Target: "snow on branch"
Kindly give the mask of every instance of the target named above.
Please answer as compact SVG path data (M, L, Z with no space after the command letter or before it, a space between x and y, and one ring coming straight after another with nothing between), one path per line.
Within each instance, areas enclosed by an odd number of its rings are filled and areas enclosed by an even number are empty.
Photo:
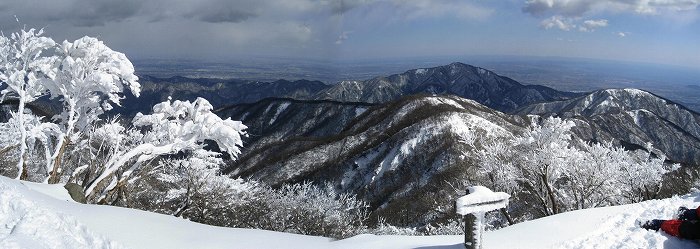
M95 196L97 187L110 178L117 178L119 182L127 179L147 161L163 155L169 155L181 152L195 152L203 149L206 141L214 141L219 148L233 158L241 153L242 139L245 134L246 126L239 121L234 121L230 119L222 119L210 111L214 108L206 99L198 98L194 101L167 100L154 106L152 114L145 115L139 112L132 121L134 126L141 129L137 143L125 149L121 149L113 153L99 176L87 187L86 194ZM101 191L100 199L106 197L103 195L118 184L110 184L107 188ZM127 163L135 159L130 167L124 168ZM121 174L115 175L118 170Z
M139 127L150 127L150 131L143 139L145 143L151 143L155 145L173 144L173 150L177 150L186 149L198 143L209 140L216 142L220 149L234 158L240 153L240 148L242 144L241 136L247 127L239 121L234 121L229 118L224 120L212 113L213 107L205 98L197 98L194 102L176 100L171 102L170 99L164 102L157 104L153 107L153 114L145 115L139 113L134 117L133 122L134 126Z

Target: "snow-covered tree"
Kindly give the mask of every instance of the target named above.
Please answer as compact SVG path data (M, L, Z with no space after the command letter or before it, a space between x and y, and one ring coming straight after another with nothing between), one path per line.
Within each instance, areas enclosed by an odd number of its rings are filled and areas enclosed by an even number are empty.
M247 202L255 198L259 198L257 191L257 183L252 181L245 181L241 179L233 179L225 175L221 175L220 168L223 162L214 152L198 148L183 159L171 159L163 160L150 173L155 174L158 180L167 184L169 189L163 201L167 203L177 203L177 208L171 213L175 216L190 216L186 212L193 209L198 209L192 212L200 212L207 209L218 209L222 206L232 205L229 202Z
M479 165L479 172L486 176L481 180L495 189L506 191L528 203L541 217L570 210L621 204L645 200L653 197L660 190L661 177L674 167L664 164L664 156L654 157L649 151L655 151L650 146L644 151L627 151L610 143L587 143L572 139L570 130L575 123L551 117L543 120L541 125L535 123L526 133L502 140L487 141L478 153Z
M132 144L126 148L117 148L110 156L104 167L98 170L99 176L89 183L86 192L90 197L101 199L110 191L123 184L135 170L139 169L145 162L164 155L170 155L182 152L193 152L204 148L206 140L216 143L221 151L227 153L230 157L234 158L239 154L242 143L241 137L247 127L240 122L229 119L223 120L212 112L213 108L209 102L202 98L198 98L194 101L167 101L157 104L153 108L153 114L145 115L138 113L133 120L133 125L143 131L138 139Z
M20 145L21 141L17 139L23 129L26 133L25 145L29 148L37 149L37 145L43 147L41 149L44 153L44 159L47 160L50 158L50 150L53 138L60 134L60 130L58 126L50 122L44 122L42 117L29 113L24 113L23 118L22 126L20 126L19 118L19 113L15 112L11 112L11 118L5 123L0 123L0 138L2 146L0 155L6 153ZM36 169L40 171L44 169ZM32 152L30 150L26 152Z
M18 32L13 33L7 38L3 33L0 37L0 80L6 87L0 94L2 94L2 100L9 96L17 98L19 102L17 119L20 136L20 152L18 164L18 172L17 179L23 179L27 177L25 162L26 158L25 153L27 149L27 132L24 119L24 110L26 104L35 100L46 93L45 83L53 80L56 75L56 68L53 66L57 58L52 54L55 43L51 38L41 36L44 30L37 30L33 29L25 30L23 29Z
M477 151L480 164L479 173L483 174L487 177L485 185L492 189L497 189L512 194L519 190L519 189L515 167L511 144L507 140L503 139L504 140L490 141L484 144L482 150Z
M572 149L569 144L571 139L570 128L574 126L573 122L550 117L544 120L542 125L534 124L525 134L518 136L504 143L492 144L484 146L484 150L480 152L482 172L486 173L496 189L502 189L512 193L515 188L524 188L537 202L538 211L545 216L561 212L557 183L563 176L571 162Z
M49 183L56 183L59 179L58 172L61 172L61 161L67 145L78 141L81 132L98 120L98 116L105 111L112 109L112 104L119 105L125 87L129 88L132 94L138 97L140 92L140 86L134 73L134 67L124 54L112 50L96 38L84 37L72 42L64 41L58 48L57 75L53 81L47 81L45 85L51 94L52 98L60 98L63 104L63 112L54 119L60 120L61 129L63 133L58 139L55 149L51 157L47 162L47 168L50 168L50 176L46 178Z
M568 200L564 201L573 209L580 209L622 204L619 199L620 187L617 181L620 175L620 171L624 162L627 158L628 154L623 148L614 146L610 141L606 143L584 143L580 151L571 155L573 164L566 172L567 179L566 184L568 188Z
M680 167L678 164L664 164L665 156L657 151L657 155L653 155L651 151L655 151L651 146L651 144L647 144L646 150L640 150L627 152L627 155L621 165L621 169L616 180L619 186L626 186L620 190L624 202L638 202L652 199L656 197L661 188L662 178L665 173L676 170Z

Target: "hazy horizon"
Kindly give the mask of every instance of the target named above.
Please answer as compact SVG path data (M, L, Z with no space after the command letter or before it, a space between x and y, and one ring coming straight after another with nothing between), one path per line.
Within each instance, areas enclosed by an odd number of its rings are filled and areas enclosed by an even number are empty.
M675 65L700 69L700 0L629 1L625 0L507 0L503 1L409 0L405 1L391 0L209 0L197 1L133 0L121 1L59 0L53 1L27 0L0 3L0 29L6 33L17 30L21 26L45 28L46 34L57 40L74 39L87 35L99 37L115 50L123 52L132 60L144 59L226 61L269 57L327 61L393 59L420 57L461 56L534 56L597 59Z

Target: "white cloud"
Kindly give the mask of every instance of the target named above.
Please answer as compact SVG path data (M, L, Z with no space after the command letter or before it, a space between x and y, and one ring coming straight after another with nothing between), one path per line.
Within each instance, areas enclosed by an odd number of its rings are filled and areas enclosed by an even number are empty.
M579 27L579 31L586 32L592 32L599 28L605 27L608 26L608 20L604 19L598 19L596 20L585 20Z
M627 32L617 32L616 35L623 38L629 35L631 33Z
M577 26L573 23L572 19L563 17L561 16L553 16L549 18L544 20L540 23L540 26L546 29L550 29L555 28L565 31L569 31Z
M592 32L599 28L608 26L608 21L603 19L595 20L588 20L576 25L574 22L588 17L624 13L639 15L656 15L671 20L677 20L682 17L680 23L687 23L692 22L700 18L697 11L700 4L700 0L526 0L522 11L537 17L551 17L542 21L542 27L557 27L563 30L571 30L573 26L578 26L578 30L582 32ZM561 25L560 21L568 21L568 25Z
M569 31L576 30L583 32L592 32L599 28L608 26L608 20L604 19L588 20L578 23L580 20L580 18L573 18L556 15L546 19L541 22L540 26L545 29L557 29L565 31Z
M641 14L657 14L663 12L679 12L696 10L700 4L700 0L526 0L523 11L537 16L548 15L560 15L570 17L580 17L589 14L594 14L604 12L625 12Z

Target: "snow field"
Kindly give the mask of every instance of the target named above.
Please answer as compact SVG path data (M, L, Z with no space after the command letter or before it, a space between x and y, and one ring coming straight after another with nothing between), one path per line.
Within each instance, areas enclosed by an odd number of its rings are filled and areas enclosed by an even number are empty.
M68 195L61 185L34 184L0 177L0 248L102 248L106 249L115 248L230 248L297 248L312 249L319 248L342 249L368 248L389 249L429 248L434 249L462 249L463 236L389 236L361 235L342 240L250 229L223 228L194 223L180 218L119 207L79 204L67 199ZM700 194L694 194L621 206L587 209L569 212L521 223L495 231L489 231L484 234L484 248L497 249L561 248L565 249L600 248L700 248L696 242L682 240L659 232L649 231L635 227L635 221L657 218L668 219L673 215L679 206L696 207L700 204Z
M112 248L125 248L118 244L92 232L84 225L71 216L54 212L24 195L18 189L22 187L9 185L4 182L0 182L0 228L0 248L84 248L101 248L105 249ZM54 190L48 190L54 194L59 192ZM63 194L68 195L64 190Z

